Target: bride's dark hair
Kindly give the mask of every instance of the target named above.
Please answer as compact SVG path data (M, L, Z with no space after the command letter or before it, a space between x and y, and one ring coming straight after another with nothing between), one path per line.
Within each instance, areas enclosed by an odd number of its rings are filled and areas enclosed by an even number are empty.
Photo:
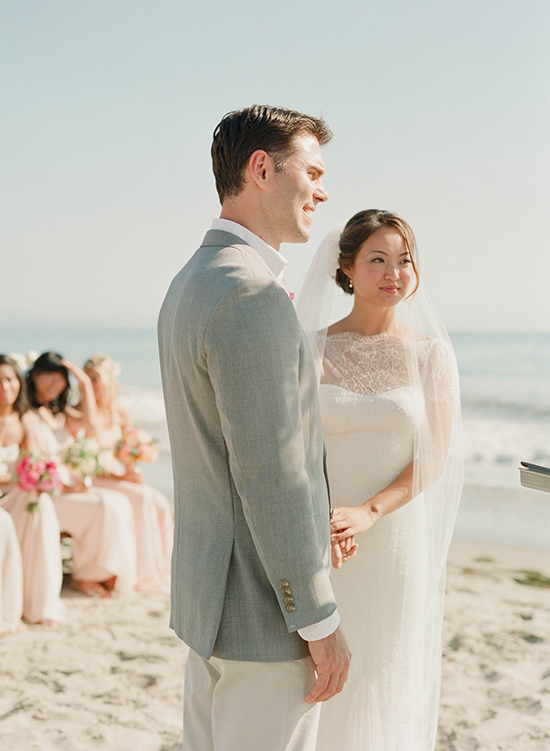
M54 352L45 352L39 356L28 373L26 379L28 396L31 407L36 409L42 405L37 401L35 386L33 378L34 375L45 372L50 373L60 373L66 378L66 385L60 395L46 406L55 414L65 411L68 401L70 392L69 375L67 368L62 363L62 356Z
M21 417L29 408L27 396L27 392L24 379L15 360L8 356L0 353L0 365L6 365L12 368L19 382L20 387L18 395L13 405L13 408Z
M358 212L347 222L340 237L339 246L338 267L335 278L338 285L348 294L353 294L350 277L343 270L352 267L362 246L369 237L379 229L387 227L392 228L399 232L404 240L411 259L411 264L416 277L416 284L409 296L415 293L419 285L419 275L416 263L416 242L414 234L408 223L396 214L388 211L371 209Z

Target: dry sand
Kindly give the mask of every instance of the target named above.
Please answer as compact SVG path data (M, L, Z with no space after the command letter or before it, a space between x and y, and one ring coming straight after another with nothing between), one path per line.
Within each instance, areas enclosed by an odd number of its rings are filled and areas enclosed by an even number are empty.
M180 750L183 676L187 649L168 628L168 602L166 596L132 593L106 601L92 600L65 588L66 622L55 629L23 625L19 633L0 639L0 750L7 751L171 751ZM503 548L491 544L455 542L450 555L439 738L436 751L550 751L550 588L517 583L526 578L525 569L539 572L530 579L541 585L550 574L550 552Z

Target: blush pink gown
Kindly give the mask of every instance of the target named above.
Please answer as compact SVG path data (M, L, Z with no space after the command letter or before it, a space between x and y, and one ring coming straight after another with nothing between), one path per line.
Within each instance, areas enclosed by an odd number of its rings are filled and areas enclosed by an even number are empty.
M0 635L14 632L18 629L23 609L23 578L21 554L16 532L11 517L4 509L0 508Z
M134 515L136 544L137 548L137 589L146 592L169 592L170 570L173 535L173 523L172 510L168 499L159 491L146 483L140 484L109 477L94 480L94 487L113 490L123 493L130 501ZM102 429L97 436L100 445L111 452L123 432L118 425L108 429Z
M60 597L62 582L62 567L59 542L60 532L56 512L51 497L46 493L36 494L11 486L0 500L0 506L10 515L14 525L21 550L23 578L23 618L30 623L36 623L42 621L61 621L65 613L65 608ZM20 448L17 444L5 447L0 447L0 460L14 472ZM33 512L27 511L27 505L33 501L37 502L38 508Z
M61 531L69 534L73 542L73 578L77 580L103 582L116 575L115 590L122 592L134 589L137 580L136 565L136 549L132 508L126 496L114 490L103 488L93 488L83 493L65 493L52 498ZM57 458L63 445L71 436L62 424L55 432L39 413L36 428L37 439L42 454Z

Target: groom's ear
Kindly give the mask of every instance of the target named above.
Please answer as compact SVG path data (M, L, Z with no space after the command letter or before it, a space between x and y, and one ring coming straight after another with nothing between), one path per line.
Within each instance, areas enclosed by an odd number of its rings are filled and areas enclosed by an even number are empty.
M255 183L262 191L267 187L269 180L270 173L274 172L274 164L272 160L269 156L266 151L259 149L252 153L248 161L247 170L249 179Z

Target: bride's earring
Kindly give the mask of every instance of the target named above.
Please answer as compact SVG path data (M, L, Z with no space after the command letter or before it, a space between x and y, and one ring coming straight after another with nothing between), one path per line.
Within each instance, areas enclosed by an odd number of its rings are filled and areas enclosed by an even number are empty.
M353 283L351 279L351 278L348 277L348 286L350 290L353 290Z

